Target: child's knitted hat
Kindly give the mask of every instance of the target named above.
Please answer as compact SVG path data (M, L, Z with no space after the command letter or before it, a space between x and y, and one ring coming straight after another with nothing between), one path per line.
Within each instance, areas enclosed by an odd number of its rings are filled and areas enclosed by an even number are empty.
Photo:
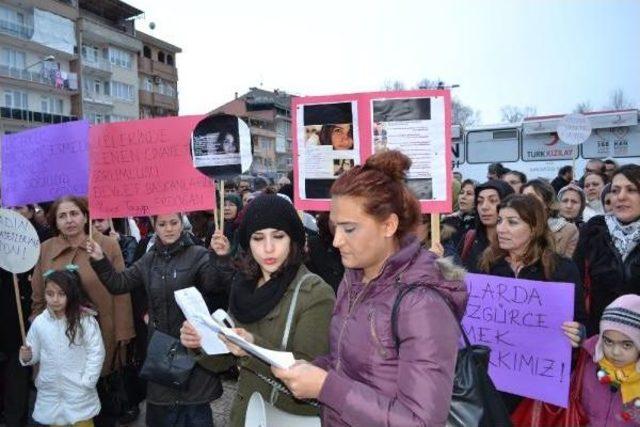
M613 330L621 333L627 336L634 344L640 350L640 296L632 294L627 294L618 298L605 308L600 321L600 335L596 347L594 358L594 362L598 362L604 357L603 344L603 333L608 330ZM640 371L640 360L636 365L636 370Z

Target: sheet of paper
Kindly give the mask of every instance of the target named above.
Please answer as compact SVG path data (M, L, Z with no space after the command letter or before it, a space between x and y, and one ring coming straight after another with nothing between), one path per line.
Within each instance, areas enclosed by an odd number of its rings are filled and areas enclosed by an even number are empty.
M176 300L187 319L198 331L202 337L202 347L207 354L221 354L229 352L226 346L218 337L219 332L225 335L229 340L243 349L250 354L273 366L286 369L295 364L295 359L292 353L266 349L248 342L218 320L209 315L207 306L200 292L194 286L174 292ZM216 318L230 318L223 310L216 310Z
M217 332L210 327L207 318L211 323L216 324L209 315L207 306L200 292L194 287L183 289L174 292L175 298L177 303L180 307L184 314L186 319L197 329L202 338L202 349L209 355L224 354L229 353L227 346L219 339Z
M258 358L271 365L281 368L286 369L292 366L295 362L295 358L291 352L286 352L271 350L264 348L248 342L238 335L230 328L223 326L210 317L203 319L208 327L217 334L221 333L232 342L240 347L253 356Z

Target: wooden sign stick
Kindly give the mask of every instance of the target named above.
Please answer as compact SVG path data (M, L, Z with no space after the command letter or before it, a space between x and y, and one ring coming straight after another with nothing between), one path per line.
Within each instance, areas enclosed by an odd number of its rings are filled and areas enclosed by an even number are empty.
M440 234L440 217L439 213L431 213L431 243L432 249L435 244L440 244L441 237Z
M224 203L225 205L224 199L225 195L224 184L224 180L220 180L220 184L220 229L224 235Z
M16 302L16 307L18 312L18 316L21 334L22 340L23 345L26 345L26 337L25 328L22 309L21 302L20 292L18 282L17 274L13 273L13 278L14 290Z

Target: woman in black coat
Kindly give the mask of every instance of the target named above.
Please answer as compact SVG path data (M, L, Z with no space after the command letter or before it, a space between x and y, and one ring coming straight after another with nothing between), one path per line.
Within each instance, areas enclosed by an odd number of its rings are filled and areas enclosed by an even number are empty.
M584 300L579 272L573 261L558 254L554 251L553 237L547 225L546 209L538 199L529 195L511 195L501 202L498 208L497 241L489 246L480 257L479 266L483 273L498 276L549 282L573 283L575 300L573 319L567 319L561 327L574 348L578 347L585 336L583 324L587 320L583 304ZM509 412L513 412L522 398L508 393L501 393Z
M581 228L579 241L574 257L585 286L587 307L589 312L587 330L590 335L599 332L599 320L605 307L618 297L629 293L640 294L640 165L630 164L621 167L615 171L612 179L613 209L612 213L593 217Z
M497 238L496 229L498 215L497 208L499 204L504 198L513 193L512 187L504 181L496 180L491 180L475 187L476 224L475 229L471 229L466 232L458 244L456 257L458 256L463 266L470 272L476 273L480 272L479 263L480 258L485 249L490 245L490 242L495 242ZM446 251L445 255L452 255L450 252Z
M195 245L189 235L184 231L182 215L176 213L154 217L156 241L150 250L130 267L120 273L116 272L110 263L103 255L102 250L98 244L92 241L87 244L87 251L91 258L91 265L111 294L127 293L139 287L144 287L148 296L149 316L149 337L155 329L178 339L180 333L180 328L185 318L174 297L174 291L193 286L197 287L203 294L216 292L214 275L211 270L210 256L208 250L200 246ZM211 401L221 396L222 386L218 377L196 364L191 373L186 389L174 389L149 380L147 391L147 425L160 427L187 426L193 425L213 427L212 414L210 406ZM218 306L227 308L226 294L221 293Z

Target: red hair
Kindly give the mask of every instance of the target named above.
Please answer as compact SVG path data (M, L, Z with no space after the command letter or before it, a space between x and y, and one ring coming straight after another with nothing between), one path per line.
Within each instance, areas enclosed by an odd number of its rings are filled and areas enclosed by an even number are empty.
M391 150L378 153L368 158L364 165L355 167L341 175L334 183L331 188L331 195L357 197L363 199L364 212L381 222L385 220L392 214L396 214L399 220L396 236L400 240L408 234L413 232L421 220L420 205L418 200L405 183L406 173L411 165L411 161L407 156L396 150Z

